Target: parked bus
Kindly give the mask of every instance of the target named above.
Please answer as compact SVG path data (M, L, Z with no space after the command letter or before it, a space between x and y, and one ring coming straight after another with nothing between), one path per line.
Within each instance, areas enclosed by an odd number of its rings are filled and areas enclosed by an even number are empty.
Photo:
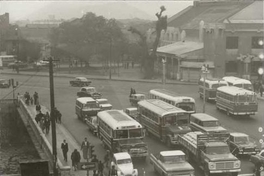
M258 106L257 95L252 91L251 91L241 88L233 86L225 86L217 88L216 105L217 109L220 109L226 111L227 115L231 114L236 115L252 115L256 114L258 110Z
M15 62L16 61L15 56L11 55L0 55L0 68L7 67L9 63Z
M158 99L168 103L174 106L182 109L186 111L191 114L196 112L195 101L193 98L185 96L180 96L173 92L168 90L162 89L153 89L149 91L149 98L152 99Z
M204 88L205 90L205 97L206 101L209 100L215 100L216 98L216 89L219 87L224 86L228 86L228 84L225 80L216 78L208 78L204 80L204 78L201 78L198 83L199 85L199 91L198 91L200 95L200 98L202 98L204 97L203 93L204 95Z
M229 86L235 86L241 88L242 88L253 91L253 88L252 83L248 80L232 76L227 76L222 78L226 81L227 81L227 82Z
M103 144L107 147L114 153L123 152L127 152L133 157L138 157L146 159L148 153L148 149L146 144L143 140L144 138L144 134L143 129L141 124L129 116L121 110L106 110L100 112L97 114L98 120L98 137L102 140Z
M189 126L189 114L185 111L161 100L155 99L147 99L149 100L145 100L138 102L138 118L139 122L143 125L146 131L146 134L150 135L151 134L157 137L168 146L170 147L173 145L177 145L178 143L178 135L181 135L191 131L190 127Z
M92 116L96 116L98 111L100 111L100 108L97 103L93 98L89 97L81 97L83 98L78 98L76 99L75 112L78 118L82 120L84 120Z

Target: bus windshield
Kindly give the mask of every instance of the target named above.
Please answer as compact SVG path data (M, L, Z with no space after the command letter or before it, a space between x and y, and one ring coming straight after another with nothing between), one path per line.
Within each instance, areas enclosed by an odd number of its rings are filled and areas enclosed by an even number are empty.
M141 129L137 129L121 130L117 130L115 131L116 135L116 139L132 138L135 138L142 137L142 129L140 128Z
M215 127L219 126L219 125L218 121L205 121L204 123L203 121L203 126L206 127Z
M83 109L97 108L98 108L96 103L95 102L93 103L88 103L84 105Z
M178 103L177 106L178 107L186 111L195 111L195 104L191 102L192 103Z
M188 125L189 121L189 115L187 114L171 114L173 115L168 115L164 116L164 125L177 125L181 126L184 125Z
M210 155L223 154L229 154L230 152L229 147L227 146L211 146L213 147L209 146L211 147L206 147L206 153Z

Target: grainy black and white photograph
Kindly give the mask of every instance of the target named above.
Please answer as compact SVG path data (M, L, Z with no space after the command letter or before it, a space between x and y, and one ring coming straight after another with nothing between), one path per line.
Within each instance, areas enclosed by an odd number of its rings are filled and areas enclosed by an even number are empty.
M72 0L62 1L4 1L0 2L0 176L264 176L264 25L263 0L181 0L168 1L156 0L76 1Z

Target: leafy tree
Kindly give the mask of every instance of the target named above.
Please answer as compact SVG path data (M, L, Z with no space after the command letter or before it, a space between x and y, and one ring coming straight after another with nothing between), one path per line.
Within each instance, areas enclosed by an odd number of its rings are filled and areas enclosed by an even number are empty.
M141 33L137 28L131 27L130 27L129 31L130 31L135 34L136 34L140 37L141 41L140 40L139 44L142 48L143 52L143 58L142 63L144 68L145 74L145 78L149 78L153 77L154 73L154 62L157 58L157 56L156 54L160 39L161 33L162 30L166 30L167 28L167 16L162 16L162 13L166 10L164 6L161 6L160 8L160 12L158 13L156 13L156 15L158 19L156 23L156 37L154 43L153 43L151 48L149 48L147 43L147 39L146 35Z

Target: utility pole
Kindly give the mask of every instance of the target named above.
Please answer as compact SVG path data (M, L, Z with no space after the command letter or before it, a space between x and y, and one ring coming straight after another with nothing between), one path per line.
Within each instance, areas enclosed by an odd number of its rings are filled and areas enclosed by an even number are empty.
M111 63L112 57L112 36L110 39L110 52L109 65L109 78L111 81L112 72L111 67L112 67Z
M54 113L55 104L54 95L54 89L53 72L53 62L58 60L53 60L53 58L51 57L48 58L50 59L46 61L49 61L49 72L50 90L50 108L51 110L50 115L51 119L52 135L52 143L53 159L53 174L54 176L58 176L57 165L57 149L56 132L56 125Z
M201 69L203 76L203 113L205 113L205 111L206 97L205 84L206 78L207 80L207 75L209 72L208 68L209 70L209 65L203 65Z
M166 59L162 59L163 67L163 75L162 82L164 86L166 82Z

